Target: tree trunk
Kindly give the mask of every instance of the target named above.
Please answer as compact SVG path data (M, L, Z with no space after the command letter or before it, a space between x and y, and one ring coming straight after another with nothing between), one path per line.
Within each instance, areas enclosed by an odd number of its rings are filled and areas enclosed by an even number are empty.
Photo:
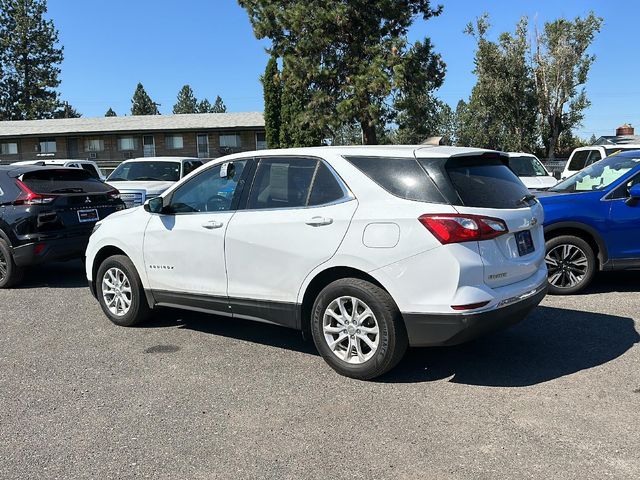
M555 160L555 151L558 141L560 133L559 119L555 118L551 118L549 122L550 132L548 149L547 154L547 158L550 160Z
M377 145L377 135L376 131L375 126L373 126L369 119L365 119L361 122L362 136L362 143L365 145Z

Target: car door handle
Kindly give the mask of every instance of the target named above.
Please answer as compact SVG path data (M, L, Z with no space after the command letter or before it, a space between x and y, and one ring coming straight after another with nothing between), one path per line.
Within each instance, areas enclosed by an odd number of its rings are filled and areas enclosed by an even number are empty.
M329 225L333 223L333 219L331 218L324 217L318 216L314 216L316 217L313 217L309 220L305 222L307 225L314 226L322 226Z
M213 221L209 221L202 224L202 227L206 229L214 229L221 228L223 225L223 223L218 221L212 220Z

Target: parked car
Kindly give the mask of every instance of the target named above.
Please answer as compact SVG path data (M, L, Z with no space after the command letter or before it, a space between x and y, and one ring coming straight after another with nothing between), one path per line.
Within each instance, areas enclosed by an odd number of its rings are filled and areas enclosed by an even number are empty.
M47 166L51 166L71 168L81 168L87 171L93 177L105 181L106 177L101 170L95 161L89 160L67 159L45 159L43 160L31 160L15 162L11 165L24 165Z
M562 180L566 179L575 174L584 168L606 157L616 153L627 151L640 150L640 145L628 144L622 145L595 145L576 148L572 153L566 164L563 173L560 175Z
M64 260L83 257L94 224L112 213L125 208L116 190L95 178L84 169L33 166L29 165L15 166L0 166L0 288L12 287L21 281L25 267L51 261Z
M120 191L121 197L128 208L140 206L148 199L153 198L161 194L179 180L204 164L200 159L183 157L147 157L127 160L120 164L107 178L107 182Z
M393 146L389 147L327 147L253 152L232 155L205 165L141 208L120 212L97 224L87 249L86 272L90 287L108 318L117 325L130 326L145 320L154 306L170 306L260 321L297 329L311 335L322 357L339 373L361 379L371 379L391 369L401 358L408 346L452 345L522 320L544 297L547 288L541 206L508 167L503 154L470 148Z
M556 294L572 294L583 290L591 281L597 271L640 268L640 150L613 155L591 165L575 175L544 192L537 193L545 211L546 261L549 273L550 292Z
M557 180L553 176L536 156L531 154L516 152L508 152L509 162L509 166L525 185L528 189L541 189L548 188L556 184Z

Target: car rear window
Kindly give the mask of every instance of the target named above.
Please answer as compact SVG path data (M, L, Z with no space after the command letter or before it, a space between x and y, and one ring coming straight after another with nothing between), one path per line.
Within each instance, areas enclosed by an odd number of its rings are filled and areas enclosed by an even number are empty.
M28 172L23 174L20 179L27 187L35 193L42 194L71 193L94 193L107 192L113 188L94 178L86 170L69 168L64 170L46 169Z
M449 159L444 167L461 201L463 206L500 209L522 208L523 199L530 194L529 191L511 169L504 164L499 158L493 159L470 157Z
M403 199L435 203L446 203L444 198L432 180L414 158L364 157L345 157L347 160L381 187L390 193Z

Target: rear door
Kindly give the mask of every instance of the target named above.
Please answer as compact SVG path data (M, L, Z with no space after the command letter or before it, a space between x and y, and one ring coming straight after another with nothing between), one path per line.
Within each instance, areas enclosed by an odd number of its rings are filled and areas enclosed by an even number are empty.
M295 304L299 289L304 279L313 269L333 256L345 235L358 203L349 193L346 187L325 162L314 158L290 157L269 157L260 159L247 201L246 209L238 211L230 221L225 241L228 278L228 292L234 313L244 317L255 315L255 306L276 305L271 311L277 312L279 307L286 308ZM273 318L274 323L288 323L281 318Z
M484 265L485 283L492 287L499 287L525 280L536 273L544 261L545 248L543 230L543 210L539 202L529 199L530 193L518 178L503 162L499 156L490 154L479 157L453 157L444 164L446 173L459 199L453 203L458 212L502 219L507 225L509 232L495 239L478 242Z

